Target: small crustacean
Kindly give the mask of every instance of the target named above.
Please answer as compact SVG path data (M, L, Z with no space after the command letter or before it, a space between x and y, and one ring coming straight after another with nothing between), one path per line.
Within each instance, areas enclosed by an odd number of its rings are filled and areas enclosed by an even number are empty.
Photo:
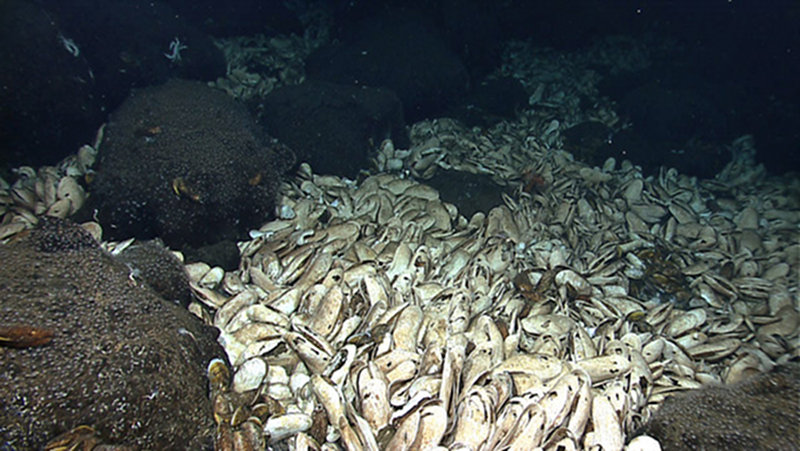
M52 330L26 325L15 325L11 326L0 326L0 346L4 346L18 348L22 348L42 346L47 344L51 341L54 334Z
M139 137L150 138L154 137L162 132L162 128L159 124L154 126L145 126L137 128L134 132L135 135Z
M541 191L547 187L547 182L543 176L532 168L527 168L521 173L522 191L529 194L534 194Z
M185 178L180 176L172 179L171 186L173 191L177 196L181 197L185 197L195 202L200 202L201 198L199 194L189 185Z
M43 449L46 451L64 451L81 450L106 449L116 451L127 451L133 448L123 445L107 445L98 437L94 428L86 425L80 425L56 437L47 443Z
M263 171L258 171L257 173L248 179L248 184L251 186L256 186L260 184L263 179Z

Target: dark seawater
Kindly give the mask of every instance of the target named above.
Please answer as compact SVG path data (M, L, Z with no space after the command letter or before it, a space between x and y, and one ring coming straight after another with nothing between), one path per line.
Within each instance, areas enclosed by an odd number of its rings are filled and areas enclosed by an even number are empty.
M674 154L701 159L709 154L721 160L689 169L708 177L724 163L719 147L744 134L754 134L758 151L757 159L775 174L800 168L800 96L796 76L800 71L800 6L794 1L668 1L636 2L568 1L564 2L410 1L191 2L180 0L150 2L131 0L30 1L12 0L2 5L3 90L0 94L0 164L6 177L10 168L23 164L52 164L92 138L94 131L134 88L163 83L169 76L212 81L225 74L225 59L211 41L216 37L263 34L272 36L323 30L328 42L360 42L363 47L385 48L374 40L375 28L399 44L392 54L381 55L356 72L334 66L318 69L319 59L311 58L319 76L363 84L387 86L398 92L406 107L406 119L458 114L468 121L486 121L491 112L477 118L459 104L502 63L503 48L510 39L523 40L565 55L588 48L601 39L614 35L646 41L651 60L647 68L610 74L599 67L599 94L616 101L620 114L632 119L634 135L623 140L658 142L658 152L641 159L644 166L656 167ZM426 54L421 69L409 64L403 49ZM413 35L402 24L414 22ZM498 92L493 99L496 104L507 92ZM403 77L404 69L420 71ZM436 81L437 72L450 78ZM502 103L515 105L513 97ZM349 61L341 52L336 58Z

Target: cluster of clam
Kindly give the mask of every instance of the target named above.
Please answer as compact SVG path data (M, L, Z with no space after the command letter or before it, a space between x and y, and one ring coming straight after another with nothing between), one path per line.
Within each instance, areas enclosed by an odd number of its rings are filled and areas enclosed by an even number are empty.
M419 180L427 180L434 177L438 168L491 176L495 183L505 186L516 180L537 161L542 153L559 147L562 140L560 132L566 127L565 123L553 118L551 113L546 111L530 110L520 113L518 121L502 121L486 131L477 128L471 129L453 119L441 118L417 122L411 128L410 134L412 143L410 149L397 149L389 139L382 142L373 159L373 166L377 171L407 175ZM618 117L612 112L604 114L602 109L590 114L586 118L610 124L616 123ZM589 176L607 178L611 175L588 172ZM592 168L581 168L586 172Z
M337 177L316 175L304 164L297 178L287 184L279 219L251 232L252 241L240 243L242 262L238 271L228 272L199 263L187 267L200 300L189 308L221 331L220 339L234 368L231 391L282 406L262 424L265 440L299 449L533 449L620 449L670 393L720 382L734 382L800 354L799 318L796 280L800 247L796 240L800 206L783 184L762 177L757 184L726 184L723 179L700 182L668 170L644 179L631 163L608 161L603 168L588 168L532 139L488 136L524 150L535 170L548 182L545 190L505 198L505 204L467 219L425 185L390 174L373 175L359 184ZM664 294L647 299L633 294L638 283ZM628 448L657 446L650 437L637 437Z
M314 174L306 164L285 187L277 219L251 232L251 240L240 243L241 268L230 272L198 262L186 266L198 299L188 309L218 329L232 368L217 360L208 367L219 449L340 449L658 449L658 443L646 436L629 439L669 394L719 382L732 383L800 355L798 280L800 269L800 182L768 177L753 161L753 143L747 136L732 143L733 160L717 178L702 181L665 169L647 178L632 163L609 160L600 168L586 167L558 148L564 126L589 119L614 126L618 119L611 110L580 111L578 95L593 95L594 76L577 65L562 68L582 76L558 76L576 83L559 87L549 75L529 72L557 64L531 64L508 59L502 71L526 80L534 109L484 131L466 128L448 118L423 121L411 127L412 148L398 149L385 140L374 159L379 173L361 182ZM0 241L32 225L38 215L70 216L86 197L76 179L90 173L103 130L95 141L55 168L21 168L13 185L0 180ZM230 74L216 84L238 98L264 94L278 84L302 79L294 63L309 49L302 41L257 39L224 41ZM517 194L492 210L465 218L431 188L404 177L433 178L437 167L490 175L501 185L517 187ZM247 63L267 57L277 73L249 74ZM542 179L536 190L521 190L521 174L527 171ZM103 243L114 254L131 242ZM100 226L89 222L85 226L100 240Z
M56 166L44 166L37 169L25 165L14 170L17 179L11 184L0 177L0 242L26 229L33 227L38 221L37 217L44 215L65 218L70 216L82 207L86 199L86 193L78 180L90 174L97 155L97 151L103 135L103 126L97 133L94 145L84 145L74 154L67 157Z
M504 197L505 204L466 219L431 188L396 174L377 174L361 182L314 174L306 164L285 187L278 218L251 232L252 240L240 243L242 259L240 270L229 272L197 262L186 266L199 300L189 310L221 330L220 340L233 367L215 361L209 369L220 449L264 449L268 443L302 449L404 449L589 448L620 449L669 394L713 383L737 381L800 355L797 273L800 268L800 183L768 177L754 163L752 141L746 137L732 143L733 161L716 179L699 181L666 169L646 179L632 163L610 160L600 168L587 167L533 135L559 134L552 122L539 122L533 133L518 124L503 123L482 136L445 119L416 125L411 151L398 151L383 143L408 173L431 177L430 167L466 167L478 172L492 172L507 185L518 185L522 168L537 173L545 183L541 189ZM19 181L2 185L3 239L30 226L43 214L71 215L85 198L76 178L90 173L103 130L93 146L85 146L55 168L20 169ZM648 437L637 437L626 446L631 449L658 446ZM131 243L103 243L113 254ZM89 222L85 226L100 240L100 226Z
M496 75L518 79L530 94L529 101L530 108L548 110L549 115L571 125L588 120L597 120L612 128L618 120L610 100L601 96L598 87L605 74L616 74L622 72L638 72L649 68L656 59L669 58L667 54L675 49L675 42L659 41L659 47L630 37L616 36L597 39L591 45L567 54L550 48L544 48L533 40L514 40L507 42L503 51L502 64L496 71Z
M212 87L222 89L232 97L243 100L265 96L278 87L302 83L305 77L303 62L313 49L321 45L322 39L308 34L302 37L296 35L269 37L263 35L230 37L216 40L216 44L224 53L227 64L226 76L208 84Z
M561 131L576 124L589 121L599 122L616 131L623 126L609 99L598 96L597 85L601 78L595 68L603 65L610 73L641 70L649 66L652 50L642 43L622 38L609 38L597 41L592 47L565 57L562 53L540 48L532 42L514 41L507 44L503 57L504 62L494 75L519 80L530 94L529 108L519 113L517 119L498 123L487 130L477 127L471 129L449 118L441 118L417 122L411 126L412 146L408 149L397 149L389 142L384 142L377 151L373 163L378 172L405 173L422 180L431 179L438 168L490 175L499 185L505 185L518 176L534 160L536 148L556 149L561 145ZM591 108L581 107L587 103L593 104ZM620 46L619 40L628 41Z
M417 179L426 180L434 176L438 168L490 175L497 184L505 185L521 172L523 166L532 160L527 147L518 146L520 142L517 135L502 133L508 128L513 126L506 122L502 122L492 129L492 133L482 134L476 130L469 129L457 121L449 118L440 118L418 122L413 125L410 134L413 145L408 149L396 149L391 140L384 140L377 150L373 163L378 172L405 173ZM559 121L544 123L532 117L531 121L537 124L528 128L537 130L537 134L544 135L556 139Z

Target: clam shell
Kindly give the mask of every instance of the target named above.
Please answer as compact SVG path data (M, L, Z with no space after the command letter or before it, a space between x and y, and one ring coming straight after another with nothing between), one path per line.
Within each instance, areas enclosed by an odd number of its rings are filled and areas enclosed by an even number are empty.
M233 390L239 393L243 393L248 391L257 389L262 384L267 372L267 364L261 358L255 357L244 362L234 373L232 385Z

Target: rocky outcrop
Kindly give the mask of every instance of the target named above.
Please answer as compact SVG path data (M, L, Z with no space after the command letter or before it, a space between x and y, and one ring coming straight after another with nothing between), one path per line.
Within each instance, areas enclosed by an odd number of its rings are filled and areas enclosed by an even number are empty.
M355 29L352 36L341 45L328 46L320 49L308 58L306 65L308 78L357 86L385 87L394 91L403 103L405 118L412 122L422 119L436 117L466 92L469 77L465 67L457 55L447 47L446 42L423 16L400 10L390 10L365 19Z
M92 427L102 443L150 449L210 449L213 445L214 422L209 399L206 369L211 359L225 357L222 349L215 341L217 332L174 303L163 299L146 284L132 276L130 268L104 251L85 230L66 221L43 218L39 227L7 244L0 246L0 286L3 292L0 307L0 400L0 442L11 449L41 449L50 439L82 425Z
M355 178L360 170L369 168L370 152L380 144L383 139L391 138L398 147L408 146L409 142L403 119L402 105L393 92L385 89L357 87L324 82L311 81L295 86L286 86L273 92L265 98L261 106L261 120L266 126L269 133L291 147L297 154L299 161L309 162L316 171Z
M40 5L24 0L8 0L0 3L0 75L0 168L7 166L54 164L90 139L104 118L90 63L70 34L62 29Z
M762 374L732 385L693 390L667 399L644 429L645 433L659 440L664 450L788 450L797 449L800 437L800 364L794 363L767 374Z
M183 264L163 244L158 238L144 242L137 242L127 247L118 255L118 259L127 265L136 278L146 283L164 299L186 307L191 301L193 296L190 288L189 279Z
M112 239L130 237L145 238L160 237L169 247L193 246L240 238L251 228L258 227L270 218L282 172L295 161L293 155L286 147L271 142L262 134L245 107L224 94L197 82L173 80L166 84L137 91L111 116L99 160L97 179L91 186L99 219L107 236Z

